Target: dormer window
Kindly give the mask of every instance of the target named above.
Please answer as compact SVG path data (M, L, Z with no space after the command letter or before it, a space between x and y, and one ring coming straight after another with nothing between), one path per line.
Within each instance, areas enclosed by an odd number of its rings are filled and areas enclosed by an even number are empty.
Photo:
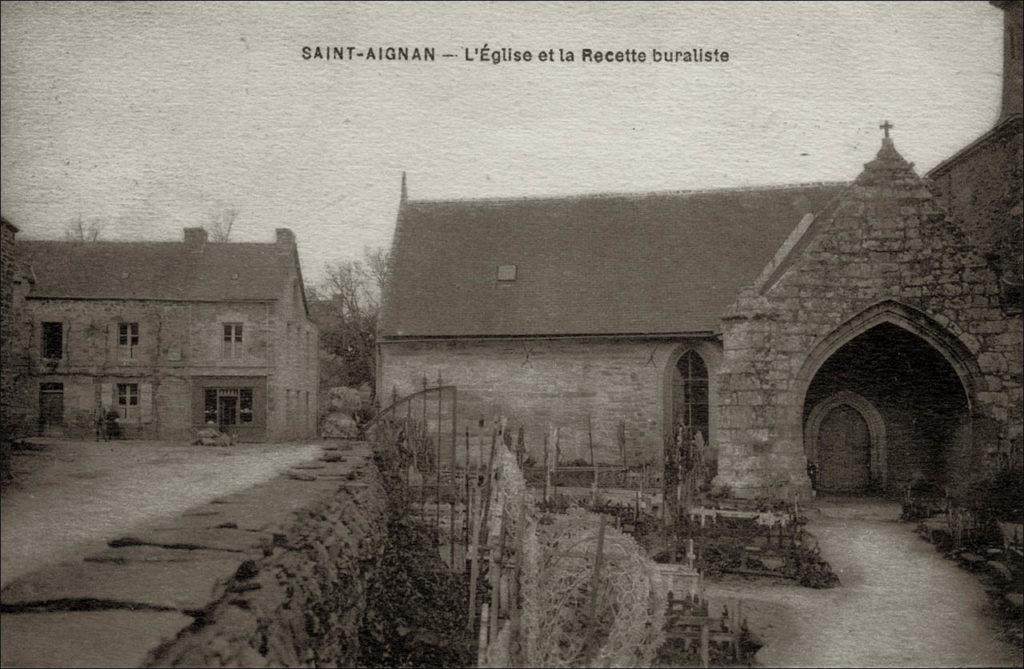
M500 282L509 282L517 280L517 266L513 264L508 265L499 265L497 269L497 280Z

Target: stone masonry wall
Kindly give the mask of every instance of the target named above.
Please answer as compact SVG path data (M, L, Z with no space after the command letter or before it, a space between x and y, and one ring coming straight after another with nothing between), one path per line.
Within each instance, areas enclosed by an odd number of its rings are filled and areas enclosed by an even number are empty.
M933 189L941 204L960 225L978 250L997 274L1004 275L1019 286L1017 295L1004 295L1004 302L1021 309L1019 287L1022 277L1022 259L1024 255L1024 228L1021 223L1024 212L1024 147L1023 119L1019 116L1007 120L996 128L980 144L933 171L931 175L934 182Z
M618 421L625 420L627 463L662 462L669 382L669 368L688 347L698 350L708 367L712 394L717 390L715 376L721 353L717 342L697 340L532 339L528 340L473 340L422 342L386 341L381 346L379 393L383 404L388 405L394 392L400 397L422 388L424 376L431 387L439 379L458 388L459 435L467 426L475 437L479 418L483 417L488 431L493 417L506 416L513 431L523 425L526 446L538 462L542 459L544 433L551 425L561 428L560 447L563 461L589 458L588 416L591 422L596 462L619 465ZM714 439L716 416L712 409L710 430Z
M368 447L360 445L349 451L330 445L320 461L297 466L286 475L189 510L179 518L162 521L111 541L110 547L79 560L49 567L10 583L0 593L1 655L6 666L353 666L358 658L360 621L367 608L366 593L387 541L386 491Z
M292 283L284 288L274 310L273 339L276 343L273 374L268 391L272 399L268 422L272 427L272 437L277 440L303 439L316 434L318 422L318 398L319 380L318 335L316 326L307 318L297 273Z
M17 269L15 227L4 220L0 226L0 296L0 392L0 440L7 441L16 439L29 433L29 406L26 382L27 363L24 340L16 328L22 304L14 287Z
M983 450L1021 436L1021 317L1007 317L1000 308L999 287L994 273L939 206L909 165L888 141L833 210L809 229L810 242L792 255L777 281L760 288L745 290L725 320L719 399L719 483L742 495L758 495L771 480L786 479L802 492L809 488L802 439L803 398L815 370L840 345L874 323L890 321L928 339L951 359L970 386L976 451L963 460L983 462Z

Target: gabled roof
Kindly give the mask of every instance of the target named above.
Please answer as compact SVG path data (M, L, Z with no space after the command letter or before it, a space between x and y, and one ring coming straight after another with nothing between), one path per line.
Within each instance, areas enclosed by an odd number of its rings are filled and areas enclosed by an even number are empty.
M1024 118L1019 113L1001 118L994 127L987 131L951 156L945 159L927 173L926 178L937 179L943 176L964 159L980 149L994 142L1004 142L1006 136L1021 132L1021 128Z
M291 279L298 276L294 246L270 243L206 243L195 245L179 242L83 242L18 240L18 250L31 265L36 282L29 298L173 300L190 301L273 301L281 297Z
M845 184L832 183L745 189L503 200L403 201L392 248L392 267L380 329L383 337L538 336L633 334L708 333L719 331L719 318L742 286L751 284L802 217L823 207ZM499 265L516 265L515 281L497 281Z

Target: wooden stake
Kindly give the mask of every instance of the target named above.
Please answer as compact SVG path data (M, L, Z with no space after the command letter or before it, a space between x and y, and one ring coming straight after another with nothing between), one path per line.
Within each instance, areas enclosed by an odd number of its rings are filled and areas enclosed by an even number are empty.
M625 468L627 464L626 460L625 433L625 421L620 419L618 433L619 441L620 455L622 466Z
M435 451L435 500L436 504L435 509L435 543L439 544L440 511L441 469L441 440L442 404L443 394L440 389L441 385L441 378L439 371L438 382L437 425Z
M485 482L485 490L483 504L484 525L487 529L489 534L490 520L491 492L492 488L493 468L495 456L497 439L497 432L492 429L492 438L490 455L488 459Z
M598 476L598 472L594 455L594 451L592 435L592 424L591 417L588 413L587 419L588 427L588 444L589 446L591 466L593 470L593 480L591 494L591 503L592 507L596 507L597 503Z
M501 610L501 581L503 561L502 551L504 547L504 522L505 514L504 509L497 521L497 531L493 543L489 542L490 546L489 555L489 572L491 588L490 625L489 639L497 638L499 618Z
M465 430L465 448L466 458L464 474L465 505L464 554L468 551L471 520L470 473L470 441L468 425Z
M467 625L467 629L471 630L475 617L475 605L477 586L477 581L479 573L479 562L478 553L480 530L482 519L482 514L477 514L474 508L473 521L473 529L470 547L470 580L469 603L469 611ZM474 507L480 508L478 492L479 488L475 486L470 495L478 500Z
M450 467L450 478L451 495L450 504L450 545L451 569L455 571L455 560L456 552L455 547L457 538L455 523L456 515L455 506L459 490L456 475L457 445L457 427L456 423L457 407L457 390L452 388L452 429L451 433L452 441ZM440 413L439 415L439 437L440 435Z
M523 666L521 635L521 622L520 589L523 561L523 554L525 547L526 525L526 504L520 504L517 520L518 541L516 543L516 551L510 600L509 604L511 611L511 654L510 658L512 666Z
M554 468L556 471L560 463L560 427L554 427L554 441L555 457ZM553 492L553 497L557 499L558 494L557 487L558 489L557 483L554 483Z
M543 443L544 447L543 452L544 456L543 463L545 476L544 480L543 495L543 501L548 504L549 500L550 474L549 449L549 438L548 434L545 434Z
M479 476L484 464L485 457L484 426L485 424L483 416L478 421L478 436L479 456L476 463L476 474L478 483L479 485Z

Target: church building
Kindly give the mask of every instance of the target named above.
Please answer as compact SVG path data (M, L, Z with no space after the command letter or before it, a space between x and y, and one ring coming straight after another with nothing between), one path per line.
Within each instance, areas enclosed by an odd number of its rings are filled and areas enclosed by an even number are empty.
M501 413L523 428L528 449L537 454L550 425L562 429L563 459L586 458L592 442L597 463L664 466L679 424L701 431L717 457L716 485L737 496L759 496L770 486L787 486L795 492L892 490L918 478L956 486L982 470L993 452L1022 446L1021 217L1021 3L994 3L1006 16L1002 114L992 130L922 177L897 149L890 122L883 123L878 153L852 181L702 191L493 200L421 201L409 199L403 182L380 333L377 386L382 397L409 394L439 379L458 388L459 416L468 421Z

